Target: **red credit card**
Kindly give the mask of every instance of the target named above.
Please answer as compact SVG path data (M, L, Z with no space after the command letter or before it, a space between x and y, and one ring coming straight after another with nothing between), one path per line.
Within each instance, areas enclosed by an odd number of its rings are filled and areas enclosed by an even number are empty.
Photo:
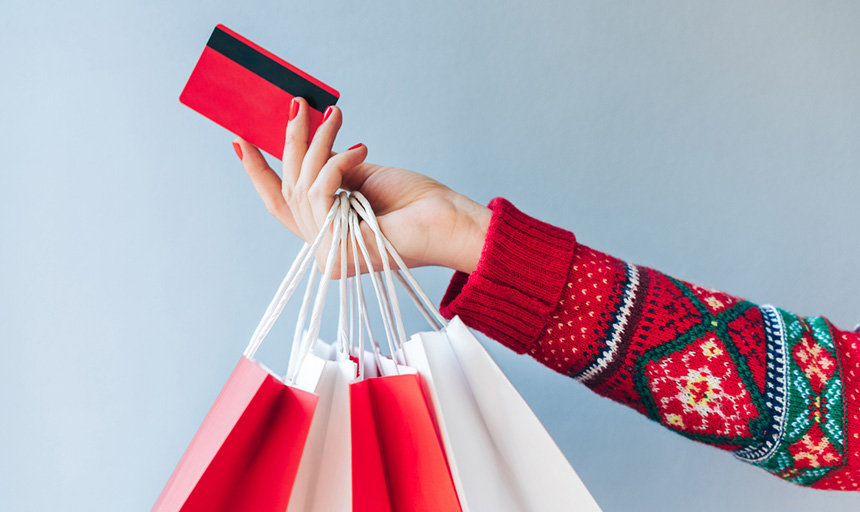
M214 30L187 83L180 96L180 102L200 113L278 159L282 158L290 101L295 96L303 97L311 108L309 112L310 138L322 122L323 111L338 100L339 92L322 82L222 25L218 25Z

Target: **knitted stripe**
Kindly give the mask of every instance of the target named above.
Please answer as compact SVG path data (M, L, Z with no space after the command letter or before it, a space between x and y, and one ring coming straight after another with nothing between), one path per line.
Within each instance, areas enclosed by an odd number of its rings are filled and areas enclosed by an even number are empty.
M764 328L767 335L767 353L766 404L771 420L767 426L761 443L736 451L735 456L744 461L756 464L769 459L775 452L776 448L780 445L785 427L787 414L786 401L787 364L785 327L780 314L776 308L764 305L761 309L764 322Z
M639 273L635 265L628 265L628 277L620 307L617 311L611 327L611 332L605 341L605 347L600 356L584 371L573 377L584 383L592 382L609 367L618 361L617 357L622 343L622 336L627 330L635 303L640 305L641 301L634 301L640 282Z

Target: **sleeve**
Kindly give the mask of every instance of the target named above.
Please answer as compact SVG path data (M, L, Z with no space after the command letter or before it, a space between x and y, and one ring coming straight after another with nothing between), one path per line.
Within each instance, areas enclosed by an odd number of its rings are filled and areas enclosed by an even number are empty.
M860 334L838 329L823 317L802 317L769 305L760 306L722 292L681 281L649 268L628 263L578 243L572 233L527 216L503 198L495 198L488 204L493 213L479 263L472 275L456 271L439 307L447 319L459 314L463 322L519 353L526 353L556 371L578 380L597 393L628 406L685 437L733 452L734 456L796 484L823 489L860 490Z

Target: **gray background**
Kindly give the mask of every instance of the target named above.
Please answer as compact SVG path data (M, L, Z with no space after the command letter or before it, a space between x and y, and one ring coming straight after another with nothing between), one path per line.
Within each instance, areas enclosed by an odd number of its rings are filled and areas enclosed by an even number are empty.
M301 243L266 213L232 151L229 133L178 103L178 96L215 23L225 24L341 90L345 123L334 149L367 143L370 161L426 173L482 203L503 195L527 213L575 232L581 242L619 257L762 303L776 304L804 315L823 314L845 329L860 320L857 229L860 150L860 10L855 2L620 2L614 1L316 2L6 2L0 20L0 147L4 167L0 189L0 355L0 510L148 511L232 368ZM492 354L535 410L604 510L857 510L856 495L804 490L731 458L730 454L689 441L482 337ZM261 356L281 370L292 315L288 311ZM417 276L437 303L449 281L450 269L420 269ZM419 316L406 318L413 331L425 328Z

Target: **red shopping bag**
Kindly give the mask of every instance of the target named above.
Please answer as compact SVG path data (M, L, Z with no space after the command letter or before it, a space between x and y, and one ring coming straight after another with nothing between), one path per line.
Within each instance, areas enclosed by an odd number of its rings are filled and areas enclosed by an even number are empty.
M445 512L461 510L459 502L440 439L435 428L430 408L421 388L418 375L408 374L367 379L350 385L350 409L352 434L353 512L383 512L422 511Z
M176 512L285 511L317 401L316 395L285 384L257 363L243 356L240 360L191 442L153 508L153 512Z

